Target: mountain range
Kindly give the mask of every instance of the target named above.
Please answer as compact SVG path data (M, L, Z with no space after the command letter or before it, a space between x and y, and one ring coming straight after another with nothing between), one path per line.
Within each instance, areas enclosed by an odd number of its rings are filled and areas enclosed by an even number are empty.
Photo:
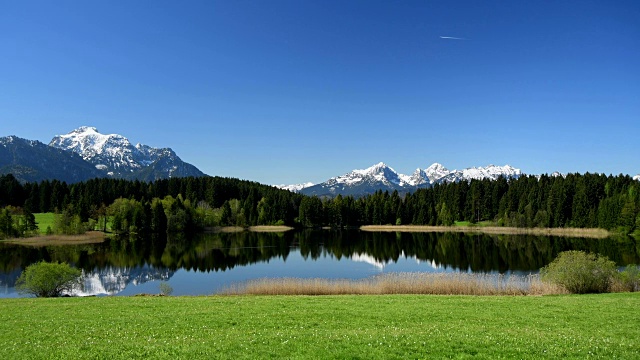
M361 196L374 193L378 190L387 191L392 191L396 190L401 193L406 193L435 185L461 181L480 180L486 179L495 180L500 177L511 178L517 178L525 174L520 169L507 165L502 166L490 165L483 167L472 167L459 170L449 170L441 164L435 163L425 169L418 168L410 175L399 174L392 168L382 162L362 170L354 170L346 174L332 178L319 184L308 183L289 185L276 185L276 187L310 196L331 197L339 195L348 196ZM554 172L549 176L567 176L558 172ZM632 178L640 182L640 173Z
M13 174L20 182L33 182L55 179L72 183L97 178L107 177L146 181L175 177L204 176L202 172L194 166L181 160L171 148L154 148L143 144L132 145L128 139L118 134L101 135L96 128L84 126L63 135L56 135L47 146L38 141L24 139L14 136L0 137L0 174Z
M509 165L501 166L490 165L485 167L474 167L461 170L449 170L439 163L435 163L425 169L418 168L410 175L399 174L392 168L382 162L362 170L354 170L346 174L332 178L320 184L309 183L296 185L280 186L278 187L307 195L311 195L332 197L338 194L360 196L373 193L378 190L389 191L410 192L420 188L428 187L439 184L475 179L497 179L501 176L508 178L516 178L522 175L522 171Z
M66 134L54 136L48 145L38 141L24 139L14 136L0 137L0 175L13 174L20 182L36 182L53 179L73 183L96 178L120 178L130 180L152 181L174 177L205 176L198 168L181 160L171 148L155 148L141 144L133 145L126 137L116 134L102 134L94 127L82 126ZM509 178L516 178L522 175L522 171L509 165L501 166L489 165L485 167L472 167L461 170L449 170L439 163L435 163L424 169L418 168L410 175L400 174L382 162L365 169L352 171L346 174L332 178L320 184L307 183L292 185L277 185L276 187L303 194L332 197L338 194L360 196L373 193L378 190L409 192L438 184L475 179L496 179L501 176ZM640 181L640 173L633 178ZM553 173L552 176L564 176L559 173Z

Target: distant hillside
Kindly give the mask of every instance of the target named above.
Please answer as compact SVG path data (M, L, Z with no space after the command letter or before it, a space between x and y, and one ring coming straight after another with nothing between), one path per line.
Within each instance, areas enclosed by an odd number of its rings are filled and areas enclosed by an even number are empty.
M100 171L77 155L63 150L48 146L38 141L28 140L14 136L0 137L0 175L12 174L21 182L37 182L43 180L58 180L73 183L105 176L104 172Z

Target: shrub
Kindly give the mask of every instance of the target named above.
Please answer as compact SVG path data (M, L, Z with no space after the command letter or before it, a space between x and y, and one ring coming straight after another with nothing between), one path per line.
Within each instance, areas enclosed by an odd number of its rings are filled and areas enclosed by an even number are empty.
M640 267L633 265L629 265L620 273L620 280L624 289L631 292L638 291L640 288Z
M25 269L17 280L16 284L16 288L19 293L34 295L38 297L56 297L60 296L65 292L69 292L80 285L81 270L72 267L65 263L50 263L42 261L31 265Z
M165 281L159 283L160 294L163 296L169 296L173 293L173 289L169 284L168 282L163 282Z
M563 287L571 293L581 294L588 293L600 293L609 291L612 280L618 273L614 262L605 257L598 254L590 254L580 251L567 251L559 254L558 257L540 271L542 280L547 281Z

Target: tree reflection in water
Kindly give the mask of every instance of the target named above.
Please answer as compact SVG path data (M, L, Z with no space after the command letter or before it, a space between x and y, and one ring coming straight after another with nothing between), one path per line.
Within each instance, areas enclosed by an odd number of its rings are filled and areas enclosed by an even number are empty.
M568 238L525 235L500 235L449 233L401 233L345 231L316 231L307 230L287 233L262 233L252 232L199 234L191 238L180 236L123 237L111 239L100 244L33 248L13 245L0 244L0 286L11 287L22 270L27 266L40 260L68 262L90 274L111 269L154 269L166 275L182 269L199 272L224 271L237 267L243 267L276 259L286 260L292 251L297 251L307 261L328 257L338 260L364 256L384 264L397 262L399 258L408 257L435 264L443 269L482 272L536 271L553 260L559 252L567 250L580 250L602 254L613 260L620 266L640 263L637 240L629 237L601 239Z

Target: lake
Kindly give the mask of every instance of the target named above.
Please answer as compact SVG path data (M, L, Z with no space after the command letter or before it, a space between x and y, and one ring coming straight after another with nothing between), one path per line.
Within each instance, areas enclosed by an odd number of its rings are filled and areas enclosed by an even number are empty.
M132 295L144 293L158 294L160 283L167 282L174 290L173 295L211 295L231 285L253 279L283 277L343 279L359 279L390 272L467 272L517 274L521 275L534 273L554 259L559 252L569 250L581 250L598 253L608 257L619 265L640 264L640 243L631 237L600 239L571 238L524 235L499 235L448 233L404 233L306 230L281 233L258 233L254 232L199 234L189 238L182 236L160 237L127 237L110 239L101 244L43 247L37 248L0 243L0 297L19 297L14 288L16 280L27 265L43 260L67 262L83 270L85 289L79 295Z

